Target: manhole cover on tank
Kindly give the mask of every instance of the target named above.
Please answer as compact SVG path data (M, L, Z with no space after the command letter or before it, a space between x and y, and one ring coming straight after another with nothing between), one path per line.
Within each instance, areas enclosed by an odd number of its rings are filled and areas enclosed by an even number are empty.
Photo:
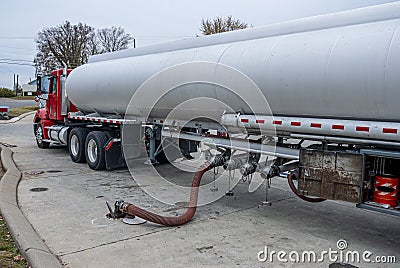
M35 192L43 192L49 190L48 188L44 187L38 187L34 188L31 188L30 191Z

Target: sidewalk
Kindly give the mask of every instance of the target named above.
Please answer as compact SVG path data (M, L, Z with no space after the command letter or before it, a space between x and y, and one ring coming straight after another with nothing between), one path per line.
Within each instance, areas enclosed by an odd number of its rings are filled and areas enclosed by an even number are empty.
M8 120L0 120L0 125L3 124L8 124L17 122L22 119L28 116L32 115L36 113L37 112L33 111L31 112L25 113L21 115Z
M61 267L61 263L52 253L41 239L19 208L17 196L17 188L22 176L21 172L16 167L12 157L12 151L4 146L0 146L0 158L2 166L6 173L0 181L0 210L6 223L11 235L14 238L21 253L29 262L32 267Z

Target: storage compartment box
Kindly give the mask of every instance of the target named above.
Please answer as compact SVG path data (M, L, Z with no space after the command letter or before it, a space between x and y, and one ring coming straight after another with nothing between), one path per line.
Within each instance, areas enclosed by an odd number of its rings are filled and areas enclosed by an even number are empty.
M363 154L358 154L345 152L331 151L322 151L310 149L302 149L300 152L300 161L298 185L298 193L310 196L316 196L327 199L335 200L339 200L357 203L362 202L363 173L364 159Z

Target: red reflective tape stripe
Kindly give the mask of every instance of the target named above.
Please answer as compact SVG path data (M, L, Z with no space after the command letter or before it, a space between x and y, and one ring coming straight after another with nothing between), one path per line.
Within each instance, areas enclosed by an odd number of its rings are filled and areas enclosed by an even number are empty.
M344 130L345 128L345 126L343 125L332 125L332 129L339 130Z
M273 124L278 125L282 125L282 120L275 120L274 119Z
M397 134L398 133L398 129L388 128L383 128L383 133L393 134Z
M250 122L249 121L249 119L241 119L241 122L246 123Z
M8 108L0 108L0 112L8 112Z
M296 122L291 122L291 126L301 126L301 122L300 122L294 121Z
M322 126L322 124L318 123L312 123L311 122L310 127L317 128L321 128Z
M112 139L108 144L105 149L107 151L110 149L114 142Z
M265 120L259 119L258 120L257 118L256 123L261 124L265 123Z
M370 128L368 127L360 126L356 126L356 131L363 132L369 132Z

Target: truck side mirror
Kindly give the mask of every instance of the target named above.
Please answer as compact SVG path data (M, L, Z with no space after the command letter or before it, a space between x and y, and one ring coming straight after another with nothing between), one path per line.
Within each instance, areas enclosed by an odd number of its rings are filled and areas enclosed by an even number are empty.
M42 86L41 80L42 78L39 74L37 77L36 84L37 88L36 95L40 95L42 94L42 90L41 86Z

